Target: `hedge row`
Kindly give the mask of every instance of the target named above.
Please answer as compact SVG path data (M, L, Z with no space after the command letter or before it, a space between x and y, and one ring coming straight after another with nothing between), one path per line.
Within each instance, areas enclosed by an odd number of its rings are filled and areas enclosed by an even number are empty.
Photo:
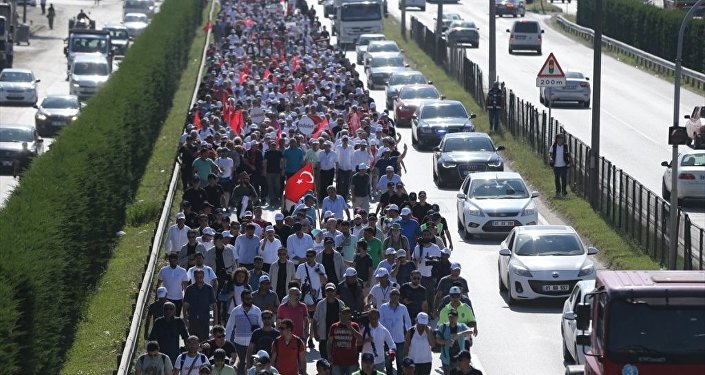
M46 154L36 159L0 213L0 338L0 360L5 374L55 374L59 372L66 352L70 346L85 298L104 270L118 231L124 224L126 207L133 197L150 155L153 144L167 115L182 72L185 67L195 28L199 24L203 2L191 0L167 0L149 27L136 41L117 71L98 95L91 99L78 120L62 132Z
M684 11L677 9L663 9L650 5L643 4L640 0L603 0L603 30L605 35L670 61L675 61L678 31L685 15ZM705 44L703 37L705 33L705 19L692 19L685 30L683 46L683 66L701 72L705 72ZM596 0L580 0L577 6L577 23L586 27L593 28L596 17L595 10Z

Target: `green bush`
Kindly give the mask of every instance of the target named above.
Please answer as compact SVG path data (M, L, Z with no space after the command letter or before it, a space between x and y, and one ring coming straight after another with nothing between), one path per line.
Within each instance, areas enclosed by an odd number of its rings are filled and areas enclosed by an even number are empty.
M651 5L644 4L639 0L603 0L603 34L670 61L675 61L678 31L685 15L684 11L677 9L661 9ZM683 66L701 72L705 71L705 44L702 39L705 34L705 19L692 19L689 23L684 34L683 45ZM596 0L582 0L577 3L577 23L586 27L593 28L596 17L595 10Z
M79 119L63 132L46 154L36 159L0 213L0 257L3 261L0 282L0 359L4 374L54 374L59 373L66 351L70 346L85 297L95 284L110 257L116 234L126 221L125 209L132 199L151 153L151 149L169 109L182 72L187 62L188 53L204 2L189 0L167 0L148 29L138 38L117 71L98 95L91 99ZM154 218L151 207L133 214L135 220L149 220Z

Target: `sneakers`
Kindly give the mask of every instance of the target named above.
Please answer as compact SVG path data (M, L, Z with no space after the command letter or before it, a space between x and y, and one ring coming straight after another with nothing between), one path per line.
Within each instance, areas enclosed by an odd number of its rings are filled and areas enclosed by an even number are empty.
M556 193L555 196L556 199L558 199L562 198L562 194L560 193Z

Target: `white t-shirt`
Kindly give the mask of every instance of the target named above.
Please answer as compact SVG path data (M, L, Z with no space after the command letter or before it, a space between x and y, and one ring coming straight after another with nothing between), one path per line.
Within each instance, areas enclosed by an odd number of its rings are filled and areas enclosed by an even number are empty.
M218 278L217 277L213 269L207 265L203 265L202 267L195 266L188 269L187 274L190 283L195 283L194 271L198 268L203 269L204 273L204 283L212 286L211 281Z
M389 282L387 287L383 287L378 283L371 288L369 294L372 298L373 305L378 309L379 309L381 305L389 302L390 298L390 293L394 288L399 289L399 285L396 283Z
M223 178L230 178L232 174L232 171L234 166L234 162L231 158L227 157L225 158L217 158L215 161L216 165L218 165L222 171L223 172L221 176Z
M565 151L565 146L556 144L554 147L555 147L555 152L554 167L564 167L566 166L564 153Z
M298 266L295 276L296 279L301 280L302 286L306 281L306 280L310 275L310 284L313 291L315 291L318 298L322 298L321 289L322 287L319 275L320 274L326 275L325 267L319 263L315 263L314 266L309 266L308 263L303 263ZM306 270L308 268L308 276Z
M262 257L265 264L272 264L278 261L278 249L282 247L282 243L279 239L275 237L271 242L266 238L261 240L260 242L258 254Z
M179 375L199 375L200 367L204 364L210 364L209 360L204 354L200 353L197 354L196 357L192 357L188 356L188 353L181 353L177 358L174 365L175 369L179 370Z
M439 258L441 254L440 249L437 244L432 244L427 247L423 247L417 244L412 254L412 259L416 262L417 268L420 272L422 277L431 277L433 265L426 265L425 259L434 257Z
M188 282L189 280L186 270L180 266L176 266L176 268L172 268L169 266L164 266L159 273L159 279L167 290L167 299L174 300L179 300L183 299L183 291L182 282Z

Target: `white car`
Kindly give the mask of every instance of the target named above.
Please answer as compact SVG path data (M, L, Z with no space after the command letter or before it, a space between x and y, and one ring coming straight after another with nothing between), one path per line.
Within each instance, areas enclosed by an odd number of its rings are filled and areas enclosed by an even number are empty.
M403 51L400 49L395 41L384 40L382 41L371 41L368 45L366 50L363 56L365 67L368 67L373 57L387 55L395 53L400 55Z
M538 210L533 199L539 196L538 192L530 192L528 188L520 175L514 172L475 172L467 175L457 195L457 213L458 227L467 239L478 234L500 234L507 233L517 226L534 225L538 224Z
M697 149L705 147L705 105L701 106L696 106L690 115L686 115L685 118L688 120L685 125L686 130L688 134L692 141L693 147Z
M576 339L579 334L587 334L588 331L578 330L576 324L576 316L575 312L578 304L583 303L592 304L592 298L585 298L588 293L592 292L595 288L595 280L583 280L576 284L572 292L564 304L563 308L561 324L561 332L563 340L563 353L564 361L569 362L573 362L576 364L585 364L584 345L578 345Z
M569 295L576 283L582 280L590 280L595 278L595 267L593 261L588 256L599 253L595 247L585 247L576 231L570 226L553 225L517 226L500 245L498 261L499 283L500 291L507 291L507 301L509 305L517 304L521 300L526 300L542 298L565 298Z
M25 104L32 105L36 103L38 99L37 88L37 83L41 81L36 78L32 71L28 69L17 69L5 68L0 73L0 103Z
M705 199L705 150L694 150L683 147L683 152L679 153L677 161L679 166L678 169L678 198L679 202L686 199L700 200ZM665 200L669 200L671 196L672 186L672 172L671 163L667 161L663 161L661 165L668 168L664 172L662 180L662 195Z
M356 45L356 58L357 64L362 64L363 62L364 55L370 42L375 41L381 41L386 40L385 34L362 34L359 38Z
M129 36L134 38L143 32L149 24L149 18L146 14L140 13L126 13L123 18L123 24L127 29Z

